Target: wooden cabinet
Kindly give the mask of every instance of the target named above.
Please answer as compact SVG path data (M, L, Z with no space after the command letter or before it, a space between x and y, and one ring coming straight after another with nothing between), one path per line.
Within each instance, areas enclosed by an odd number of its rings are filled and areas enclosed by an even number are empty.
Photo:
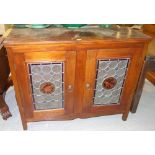
M142 33L129 29L113 29L109 30L105 29L84 29L76 29L51 28L47 29L38 30L28 29L14 29L5 42L8 53L11 70L15 87L16 96L20 111L24 129L27 129L27 122L46 120L59 120L79 118L84 118L96 116L116 114L123 114L123 120L126 120L128 115L132 99L143 63L148 42L150 38Z

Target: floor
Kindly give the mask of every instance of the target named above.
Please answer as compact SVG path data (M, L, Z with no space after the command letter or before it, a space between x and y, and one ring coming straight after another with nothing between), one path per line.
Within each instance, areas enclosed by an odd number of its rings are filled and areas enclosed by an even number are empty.
M116 115L97 117L85 119L77 119L69 121L49 121L30 123L28 125L28 130L80 130L102 130L108 131L106 130L115 131L121 131L125 130L129 131L135 130L133 131L140 130L155 130L155 101L154 103L155 97L155 86L153 86L150 82L146 80L145 83L143 92L138 109L136 114L129 114L128 119L127 121L122 121L121 116L122 115ZM14 94L14 90L12 86L8 91L6 97L6 101L10 108L10 110L13 116L6 121L2 120L1 116L0 118L0 130L6 131L7 130L22 130L22 126L20 116L15 98Z

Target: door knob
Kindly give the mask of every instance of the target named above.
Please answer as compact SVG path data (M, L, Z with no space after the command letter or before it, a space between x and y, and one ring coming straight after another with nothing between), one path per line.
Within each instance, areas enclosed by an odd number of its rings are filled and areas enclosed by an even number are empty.
M68 89L67 87L68 91L72 92L70 91L73 91L73 86L72 85L68 85Z
M90 84L88 83L86 83L85 87L87 88L85 89L90 89Z

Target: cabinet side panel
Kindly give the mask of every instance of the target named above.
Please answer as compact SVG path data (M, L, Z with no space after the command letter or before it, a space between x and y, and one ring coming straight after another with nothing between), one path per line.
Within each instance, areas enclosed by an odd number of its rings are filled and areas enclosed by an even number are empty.
M7 48L7 52L8 56L10 69L11 71L11 75L13 82L15 91L15 95L17 102L20 113L21 118L23 127L26 131L27 127L27 123L24 109L22 102L22 99L20 93L19 86L17 81L18 81L17 79L16 68L14 64L15 64L14 61L14 54L12 49L11 48Z

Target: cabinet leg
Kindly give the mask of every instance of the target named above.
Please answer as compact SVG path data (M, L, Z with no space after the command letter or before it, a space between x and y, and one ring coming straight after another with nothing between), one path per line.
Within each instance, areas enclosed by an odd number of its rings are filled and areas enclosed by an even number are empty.
M122 116L122 120L125 121L127 120L129 112L128 113L124 113Z
M27 122L25 118L23 109L18 106L19 108L21 118L22 122L23 130L27 130ZM18 101L16 94L15 95L16 101Z
M23 129L23 130L27 130L27 123L23 122L22 121Z

